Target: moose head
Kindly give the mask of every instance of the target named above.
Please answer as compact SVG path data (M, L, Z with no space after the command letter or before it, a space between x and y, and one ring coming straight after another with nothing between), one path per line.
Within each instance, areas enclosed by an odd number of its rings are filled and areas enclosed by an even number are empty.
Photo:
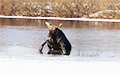
M58 25L52 25L48 22L45 22L45 23L47 26L49 30L49 33L47 37L48 40L55 34L57 29L62 26L62 23L61 23Z

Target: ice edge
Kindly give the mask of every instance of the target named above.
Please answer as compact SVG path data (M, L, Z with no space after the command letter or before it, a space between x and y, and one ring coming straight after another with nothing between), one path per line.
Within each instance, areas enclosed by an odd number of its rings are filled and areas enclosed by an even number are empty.
M34 17L20 16L6 16L0 15L0 18L16 18L29 19L43 19L56 20L65 20L78 21L91 21L104 22L120 22L120 19L96 19L82 18L67 18L53 17Z

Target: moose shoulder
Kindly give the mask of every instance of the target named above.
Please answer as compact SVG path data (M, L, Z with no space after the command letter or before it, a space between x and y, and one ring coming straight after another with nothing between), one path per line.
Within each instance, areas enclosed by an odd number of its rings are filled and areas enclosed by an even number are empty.
M69 41L68 40L65 35L65 34L58 28L62 26L62 23L61 23L58 25L52 25L48 22L45 22L45 23L47 26L49 30L49 33L47 37L47 40L42 44L40 50L39 48L39 53L43 54L41 53L43 53L42 50L45 44L47 43L48 47L49 47L49 51L48 54L56 54L65 55L69 55L71 51L71 45Z

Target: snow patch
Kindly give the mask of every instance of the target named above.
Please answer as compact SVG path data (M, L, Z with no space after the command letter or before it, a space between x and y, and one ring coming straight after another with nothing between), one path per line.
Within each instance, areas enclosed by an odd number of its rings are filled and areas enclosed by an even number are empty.
M116 75L114 76L119 76L120 65L119 64L120 59L118 58L113 58L95 57L89 57L71 56L65 56L51 55L41 54L37 53L36 49L32 48L28 48L23 46L9 46L5 48L6 50L0 53L0 76L10 76L8 75L15 76L38 76L42 75L46 76L51 75L56 76L74 76L72 75L78 76L82 75L83 76L90 76L90 75L94 76L98 75L99 76L103 76L103 75L107 76L111 76Z

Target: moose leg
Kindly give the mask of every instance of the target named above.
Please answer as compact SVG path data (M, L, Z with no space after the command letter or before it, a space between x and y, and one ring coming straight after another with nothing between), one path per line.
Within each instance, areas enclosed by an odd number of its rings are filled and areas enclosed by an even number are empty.
M50 51L46 54L52 54L52 51Z
M66 50L65 47L63 43L61 43L61 47L62 51L61 54L64 55L66 54Z
M53 47L51 43L48 41L47 40L47 44L49 48L49 50L48 54L52 54Z
M39 50L39 53L42 54L43 54L42 50L47 41L47 39L41 46Z

